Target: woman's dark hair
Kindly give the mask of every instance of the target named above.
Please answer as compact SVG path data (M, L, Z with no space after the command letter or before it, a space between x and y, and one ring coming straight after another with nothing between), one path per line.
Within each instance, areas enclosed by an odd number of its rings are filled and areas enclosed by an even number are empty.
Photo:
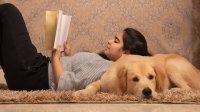
M126 28L125 30L124 28L123 41L123 49L126 50L130 51L130 55L131 54L146 56L151 56L151 55L148 50L147 43L145 37L138 31L132 28Z
M130 54L138 55L147 56L151 56L151 55L148 50L147 43L145 38L140 32L135 29L131 28L126 28L125 30L124 28L123 39L123 50L127 50L130 51ZM109 58L105 55L103 51L101 52L98 53L98 54L105 59L109 60Z

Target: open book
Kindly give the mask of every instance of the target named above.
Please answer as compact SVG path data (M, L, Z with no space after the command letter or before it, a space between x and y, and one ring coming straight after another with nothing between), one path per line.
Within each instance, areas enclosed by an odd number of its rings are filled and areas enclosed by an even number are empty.
M69 28L71 20L71 16L65 15L64 15L62 10L58 10L60 11L46 11L46 16L45 33L45 49L48 50L56 49L59 46L57 45L61 45L61 49L59 50L63 51L64 49L63 44L65 43L63 42L67 40L67 38L69 30Z

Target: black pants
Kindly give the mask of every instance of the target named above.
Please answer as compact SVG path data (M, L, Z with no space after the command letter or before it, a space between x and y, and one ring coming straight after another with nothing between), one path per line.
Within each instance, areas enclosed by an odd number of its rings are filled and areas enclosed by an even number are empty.
M48 66L49 58L48 58L37 52L37 50L33 44L32 43L28 32L21 14L17 8L13 5L8 3L6 4L1 4L0 7L0 63L5 74L5 78L9 89L14 90L36 90L47 89L49 88L48 81Z

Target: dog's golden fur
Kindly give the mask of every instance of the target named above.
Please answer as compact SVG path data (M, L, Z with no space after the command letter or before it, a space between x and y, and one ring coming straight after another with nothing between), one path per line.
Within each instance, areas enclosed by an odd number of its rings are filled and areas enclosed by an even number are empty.
M150 56L128 55L123 55L120 59L113 63L113 64L102 77L101 80L94 82L89 85L84 89L76 92L74 93L77 95L83 94L90 95L94 94L99 91L105 92L109 92L114 93L119 95L128 94L132 94L141 97L156 97L157 92L163 92L171 88L171 87L175 87L183 89L200 89L200 71L196 68L187 60L183 57L179 55L175 54L156 54L158 55Z

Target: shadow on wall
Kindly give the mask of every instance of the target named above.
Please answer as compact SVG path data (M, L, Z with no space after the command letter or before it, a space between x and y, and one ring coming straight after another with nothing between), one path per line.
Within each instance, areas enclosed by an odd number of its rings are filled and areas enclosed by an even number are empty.
M200 69L200 7L199 9L200 5L200 0L192 0L193 6L193 10L192 15L193 13L193 32L195 37L196 37L194 41L196 42L193 47L193 56L194 56L192 60L193 64Z

